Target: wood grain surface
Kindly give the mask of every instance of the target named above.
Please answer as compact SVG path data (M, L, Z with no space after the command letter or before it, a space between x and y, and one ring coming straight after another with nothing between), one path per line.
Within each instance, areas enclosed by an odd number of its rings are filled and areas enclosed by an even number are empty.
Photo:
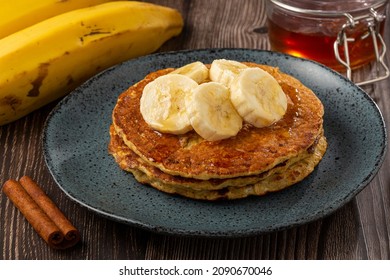
M109 220L85 209L68 198L58 187L51 176L45 164L42 152L42 135L45 119L57 102L54 102L11 124L0 127L0 185L10 178L17 179L24 175L28 175L36 180L64 213L82 233L82 242L75 247L64 251L53 250L47 246L3 193L0 193L0 259L127 259L390 259L390 154L388 153L380 171L370 184L349 203L326 218L297 227L273 233L242 238L216 238L184 237L153 233ZM253 0L156 0L151 2L176 8L181 12L185 20L185 28L181 35L168 41L159 51L169 51L215 47L269 49L269 45L266 24L265 1ZM383 114L386 123L390 123L390 79L372 85L364 86L364 90L376 101ZM354 74L355 79L359 79L371 71L369 66ZM389 38L390 21L386 22L386 43L390 46ZM388 65L390 55L388 51L386 58Z

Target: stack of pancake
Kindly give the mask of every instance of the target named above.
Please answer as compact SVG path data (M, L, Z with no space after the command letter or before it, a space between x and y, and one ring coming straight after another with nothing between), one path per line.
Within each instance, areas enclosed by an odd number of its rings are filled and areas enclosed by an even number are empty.
M289 100L287 111L282 119L268 127L258 128L246 123L236 136L218 141L206 141L193 131L180 135L161 133L153 129L144 121L140 111L140 100L144 86L158 77L169 73L174 69L163 69L149 74L142 80L121 94L113 111L113 123L110 128L109 152L113 155L120 168L133 174L136 180L164 192L201 200L234 199L255 195L263 195L267 193L281 190L302 180L310 174L323 157L327 147L327 143L323 131L323 105L313 92L296 79L279 71L279 68L251 63L244 63L251 67L259 67L269 73L278 81Z

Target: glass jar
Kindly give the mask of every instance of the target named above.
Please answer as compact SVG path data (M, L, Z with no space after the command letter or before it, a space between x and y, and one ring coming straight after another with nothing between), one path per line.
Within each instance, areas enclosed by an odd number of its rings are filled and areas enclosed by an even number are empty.
M326 65L341 73L347 71L350 77L350 69L356 69L374 60L380 60L382 55L382 62L388 73L388 69L383 62L383 53L387 50L382 36L387 5L390 0L347 0L343 1L335 0L267 0L267 13L269 38L272 50L286 53L296 56L314 60Z

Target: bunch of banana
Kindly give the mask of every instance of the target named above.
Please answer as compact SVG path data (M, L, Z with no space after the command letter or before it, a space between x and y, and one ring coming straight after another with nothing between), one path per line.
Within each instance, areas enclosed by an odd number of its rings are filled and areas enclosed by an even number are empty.
M144 89L140 103L140 109L144 119L150 126L162 132L177 134L185 133L193 129L203 138L209 141L214 141L228 138L236 135L240 130L244 121L256 127L263 127L268 126L282 118L287 110L287 97L278 83L270 74L259 68L251 68L237 61L219 59L212 62L210 70L201 62L195 62L177 69L169 74L162 76L151 82Z
M27 0L18 0L14 1L4 0L0 0L0 39L39 22L54 16L73 10L101 4L107 2L114 1L112 0L33 0L35 1Z
M0 63L1 67L0 76L0 126L20 118L50 102L65 95L92 76L109 67L132 58L148 54L157 50L164 42L180 33L183 27L183 20L179 12L167 7L134 1L116 1L66 12L40 22L10 35L0 40Z

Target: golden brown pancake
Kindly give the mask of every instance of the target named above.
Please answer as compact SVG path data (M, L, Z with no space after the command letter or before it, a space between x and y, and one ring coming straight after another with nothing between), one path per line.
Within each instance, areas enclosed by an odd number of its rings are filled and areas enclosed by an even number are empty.
M130 149L116 133L112 125L110 128L110 136L109 151L115 158L120 167L125 170L129 171L136 169L142 172L152 180L158 180L163 182L168 185L185 187L197 190L216 190L231 186L243 186L256 183L265 178L276 173L283 173L288 167L297 162L312 156L313 152L317 147L318 142L322 136L322 132L318 137L316 142L307 150L301 153L297 156L279 164L273 168L260 174L244 176L232 178L203 180L172 175L165 173L156 167L149 164Z
M298 157L287 161L265 172L258 175L240 177L228 179L220 179L202 180L171 175L165 173L144 161L129 148L116 133L112 125L110 131L111 138L109 146L109 150L121 168L126 171L131 172L139 182L151 185L157 189L168 193L179 194L186 197L205 200L228 199L234 199L246 197L250 195L263 195L269 192L279 191L300 181L310 174L321 159L326 149L327 144L324 136L321 134L310 148Z
M296 79L279 71L278 68L250 63L245 63L251 67L259 67L268 72L277 80L290 100L285 116L279 121L268 127L258 128L245 124L243 128L235 137L213 142L204 140L193 131L182 135L176 135L158 132L153 129L144 121L139 109L142 92L145 85L160 76L170 72L174 69L165 69L151 73L120 95L112 114L115 131L127 146L148 165L152 165L167 174L202 180L228 178L235 178L245 176L259 175L307 151L315 142L322 131L323 117L323 105L313 92Z

